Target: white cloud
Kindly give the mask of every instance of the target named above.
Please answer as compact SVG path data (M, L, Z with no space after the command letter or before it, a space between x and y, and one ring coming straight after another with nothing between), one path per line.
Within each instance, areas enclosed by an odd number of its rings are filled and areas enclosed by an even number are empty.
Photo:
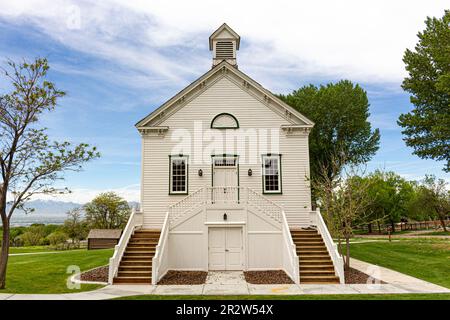
M47 35L73 49L111 60L134 70L139 70L158 79L167 79L184 85L187 79L204 72L209 62L198 55L199 49L207 51L207 36L223 22L227 22L241 35L243 44L239 58L243 69L254 71L259 76L258 68L264 68L261 72L275 76L285 69L284 76L296 71L304 76L318 76L343 77L366 82L399 82L405 74L401 59L405 48L415 46L417 32L423 29L425 16L442 16L445 8L443 1L393 1L389 0L367 1L257 1L170 1L163 0L143 1L129 1L121 0L96 2L61 0L38 0L18 1L0 0L0 17L11 20L32 22ZM80 29L73 28L74 15L80 12ZM268 76L265 84L277 84Z
M123 198L128 201L133 201L140 202L140 184L132 184L134 185L125 186L121 188L101 189L76 188L71 188L71 193L66 194L62 195L46 195L38 194L33 196L32 200L40 199L41 200L53 200L58 201L71 202L83 204L89 202L101 193L106 192L114 192Z

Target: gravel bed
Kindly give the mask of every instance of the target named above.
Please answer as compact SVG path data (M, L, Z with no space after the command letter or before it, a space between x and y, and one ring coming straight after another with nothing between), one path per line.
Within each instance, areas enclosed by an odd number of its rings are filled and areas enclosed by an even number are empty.
M202 271L179 271L169 270L166 274L158 283L158 285L196 285L203 284L206 282L207 274L209 273Z
M356 269L350 267L350 269L345 271L345 283L348 284L366 284L369 277L370 276ZM383 284L387 283L380 280L379 279L379 283ZM374 279L371 279L370 283L374 283Z
M85 281L106 282L108 282L108 273L109 267L107 266L103 266L81 273L80 278L80 280Z
M268 270L266 271L244 271L245 280L249 283L254 284L294 284L291 278L282 270Z

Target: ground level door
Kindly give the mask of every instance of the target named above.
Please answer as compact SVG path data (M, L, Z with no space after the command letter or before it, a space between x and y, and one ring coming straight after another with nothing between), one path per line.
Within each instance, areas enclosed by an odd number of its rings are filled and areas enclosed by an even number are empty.
M242 228L209 228L209 270L243 270L242 263Z

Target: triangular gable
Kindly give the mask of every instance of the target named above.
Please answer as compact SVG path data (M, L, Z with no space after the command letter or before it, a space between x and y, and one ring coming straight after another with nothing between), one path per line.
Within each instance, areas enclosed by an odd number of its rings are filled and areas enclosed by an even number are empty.
M237 40L236 43L236 50L239 50L240 42L240 36L232 29L225 23L223 23L217 30L213 32L209 38L209 46L210 50L213 50L213 39L214 39L220 35L222 38L225 33L225 38L233 38Z
M257 98L267 106L278 112L283 117L294 125L299 125L303 127L312 127L314 123L292 107L282 101L268 90L264 88L258 83L225 61L215 67L207 72L188 86L151 113L136 124L137 129L147 126L152 122L156 122L160 123L172 115L170 109L177 107L183 107L196 96L206 90L211 84L209 80L218 74L227 75L240 80L240 84L251 94Z

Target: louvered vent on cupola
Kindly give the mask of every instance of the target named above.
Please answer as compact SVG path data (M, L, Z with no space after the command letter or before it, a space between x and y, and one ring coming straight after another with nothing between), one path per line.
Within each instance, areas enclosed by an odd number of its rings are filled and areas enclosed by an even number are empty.
M215 58L218 59L234 59L234 49L233 42L231 41L218 41L216 42L215 51Z
M231 64L237 67L236 60L236 51L239 50L240 36L227 25L225 23L220 27L210 36L209 40L210 50L213 51L213 67L223 61L226 61Z

